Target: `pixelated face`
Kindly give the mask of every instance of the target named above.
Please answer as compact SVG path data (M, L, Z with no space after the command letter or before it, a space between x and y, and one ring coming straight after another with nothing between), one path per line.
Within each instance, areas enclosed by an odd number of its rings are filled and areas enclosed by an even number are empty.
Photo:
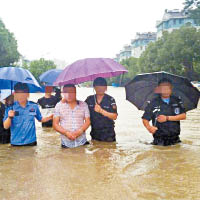
M162 83L157 87L156 88L154 92L161 95L161 97L166 98L170 97L172 93L172 85L169 83L167 82L165 83L166 82Z
M106 91L107 90L107 86L95 86L94 88L96 92L97 95L103 95Z
M27 100L29 96L29 92L28 91L18 90L14 92L14 96L17 101L19 102L23 102L27 101Z
M76 88L74 87L64 87L63 90L62 94L64 98L67 102L71 102L76 101Z
M53 87L51 86L46 86L45 89L45 93L52 93L53 91Z

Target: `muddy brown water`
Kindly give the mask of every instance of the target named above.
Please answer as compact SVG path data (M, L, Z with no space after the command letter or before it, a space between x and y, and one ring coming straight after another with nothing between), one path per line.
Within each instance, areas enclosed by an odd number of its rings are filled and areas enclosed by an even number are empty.
M200 107L187 113L187 120L181 122L182 131L181 136L182 143L174 146L164 147L159 147L150 145L152 137L144 128L141 121L142 111L138 111L132 104L125 100L125 93L124 88L117 88L109 87L107 92L115 98L117 103L119 116L116 122L116 127L117 143L91 142L91 145L70 149L62 149L60 146L60 135L50 128L42 128L40 123L36 122L38 143L37 147L12 147L8 144L0 145L0 199L19 200L80 200L84 199L93 200L144 200L157 200L170 199L179 200L200 199ZM78 88L78 99L83 100L89 95L94 93L91 88ZM41 94L33 94L30 99L35 100L41 96ZM89 129L86 136L90 141Z

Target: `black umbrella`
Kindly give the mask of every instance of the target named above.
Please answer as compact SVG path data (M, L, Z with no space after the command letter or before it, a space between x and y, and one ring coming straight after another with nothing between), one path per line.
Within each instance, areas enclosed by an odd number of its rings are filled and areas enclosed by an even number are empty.
M156 72L154 73L149 73L141 74L137 75L134 79L127 84L125 85L126 95L126 100L130 101L132 103L140 110L145 110L148 101L150 101L158 95L154 93L155 88L158 86L158 82L164 78L170 80L173 86L172 96L173 95L182 99L186 111L188 111L197 108L199 97L200 99L200 93L197 88L193 86L187 78L180 76L175 75L165 72Z

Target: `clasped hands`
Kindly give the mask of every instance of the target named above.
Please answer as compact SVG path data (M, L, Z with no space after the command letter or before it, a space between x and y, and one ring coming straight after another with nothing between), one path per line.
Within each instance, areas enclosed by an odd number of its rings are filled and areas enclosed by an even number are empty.
M67 138L71 140L75 140L77 138L84 132L82 128L79 128L81 129L77 129L76 131L68 131L66 130L65 134L64 134Z

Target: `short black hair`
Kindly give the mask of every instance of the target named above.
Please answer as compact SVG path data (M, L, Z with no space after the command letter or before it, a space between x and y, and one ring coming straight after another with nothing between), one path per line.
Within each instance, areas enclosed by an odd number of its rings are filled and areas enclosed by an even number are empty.
M161 83L170 83L172 86L172 81L166 78L161 79L158 83L159 86Z
M71 87L75 88L77 87L73 84L65 84L63 87L63 88L67 88Z
M27 93L29 93L29 88L27 84L25 83L24 83L19 82L14 85L14 90L17 91L23 91Z
M104 78L100 77L96 78L93 82L93 87L98 86L107 86L107 82Z

